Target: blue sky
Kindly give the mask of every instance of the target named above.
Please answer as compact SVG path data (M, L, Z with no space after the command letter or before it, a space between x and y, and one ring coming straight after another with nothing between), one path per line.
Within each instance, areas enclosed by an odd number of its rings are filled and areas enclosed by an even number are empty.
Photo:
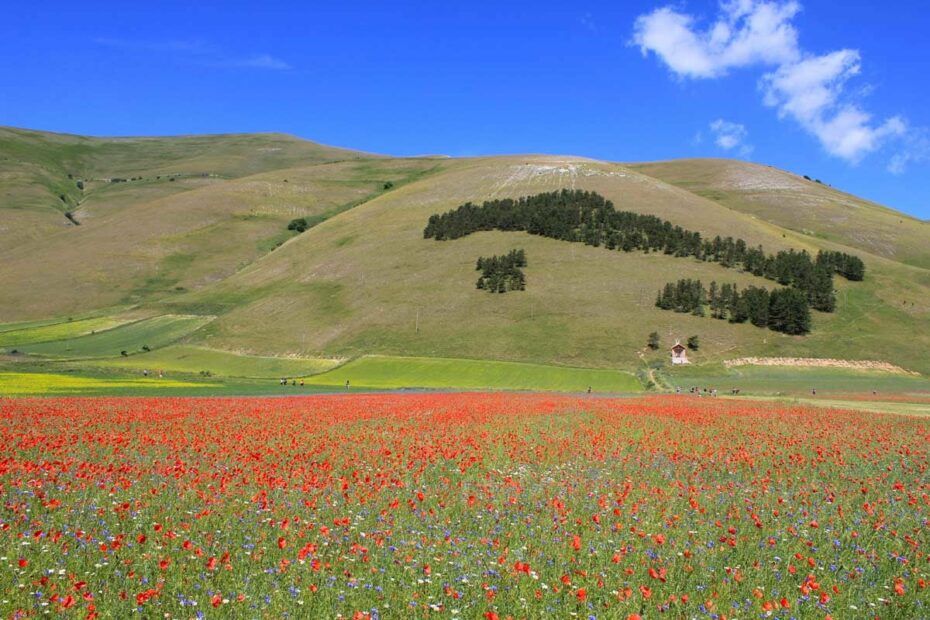
M398 155L530 153L576 154L617 161L638 161L699 156L736 157L789 169L926 219L930 218L930 133L928 20L925 1L891 1L876 9L875 2L811 0L718 0L580 2L237 3L233 2L83 3L38 2L7 7L0 25L0 124L94 135L160 135L224 132L281 131L329 144Z

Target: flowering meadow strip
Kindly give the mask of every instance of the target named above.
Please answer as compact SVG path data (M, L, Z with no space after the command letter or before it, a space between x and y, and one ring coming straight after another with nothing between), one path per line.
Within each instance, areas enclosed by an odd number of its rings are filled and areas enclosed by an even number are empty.
M470 394L413 394L254 399L0 399L0 618L55 616L96 618L166 617L319 618L540 618L930 618L930 471L930 419L687 397L607 399L544 395Z

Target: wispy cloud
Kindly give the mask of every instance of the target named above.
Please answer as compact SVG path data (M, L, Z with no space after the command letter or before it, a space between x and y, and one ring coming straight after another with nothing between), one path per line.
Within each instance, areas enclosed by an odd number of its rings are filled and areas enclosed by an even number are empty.
M762 77L759 84L765 105L775 108L781 118L791 118L816 138L828 153L852 163L856 163L891 139L906 136L909 130L903 118L895 116L879 122L843 93L847 82L860 72L860 55L857 50L846 49L820 55L813 54L801 48L797 30L791 21L802 10L799 2L772 0L722 0L715 22L706 27L699 27L697 18L670 6L662 7L635 20L633 42L646 55L653 53L680 79L716 79L735 69L761 65L770 69Z
M585 12L579 19L579 23L586 29L592 32L596 32L598 30L597 25L594 19L592 14L589 12Z
M136 41L116 38L98 37L93 40L99 45L130 51L166 55L182 61L201 66L223 68L246 68L272 70L284 70L292 68L287 62L268 53L241 55L230 53L218 46L201 40Z
M776 108L781 117L792 117L803 127L818 138L828 152L852 162L857 162L866 154L875 150L889 137L906 134L906 125L900 117L896 116L879 123L872 122L872 116L855 104L842 101L843 85L860 71L859 52L847 49L819 56L814 56L789 65L784 65L763 77L761 82L765 104Z
M714 137L715 144L724 151L733 151L744 157L749 156L755 148L747 142L748 132L746 128L743 124L718 119L710 123L709 128Z
M230 59L226 62L228 66L234 66L254 68L282 70L290 68L290 65L284 61L269 54L260 54L240 59Z
M904 174L908 169L910 165L914 164L930 162L930 131L924 128L911 131L906 135L901 149L888 161L887 170L891 173L897 175Z

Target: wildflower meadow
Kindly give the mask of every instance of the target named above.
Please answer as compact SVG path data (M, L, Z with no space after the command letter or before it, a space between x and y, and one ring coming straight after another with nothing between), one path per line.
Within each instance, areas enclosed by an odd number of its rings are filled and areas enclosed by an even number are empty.
M254 399L98 398L0 399L0 617L139 618L642 618L930 618L930 419L687 396L630 398L478 393L474 394L373 394Z

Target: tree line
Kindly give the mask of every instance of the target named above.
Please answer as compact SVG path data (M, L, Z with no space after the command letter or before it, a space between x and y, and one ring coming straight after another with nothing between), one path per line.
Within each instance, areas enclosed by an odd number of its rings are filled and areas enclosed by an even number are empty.
M612 250L658 252L677 257L692 257L731 268L737 268L799 290L805 295L811 308L831 313L836 307L832 276L835 272L851 280L863 280L865 269L860 258L840 252L821 252L814 258L806 251L789 250L767 255L761 246L752 248L742 239L726 238L703 239L700 233L684 229L656 216L616 210L612 202L594 192L564 189L515 199L495 199L478 205L468 202L448 212L430 216L423 237L439 240L456 239L475 232L492 230L517 231L573 242L579 242Z
M864 279L865 268L862 260L855 256L836 251L819 251L816 261L818 265L824 266L833 271L852 281L860 281Z
M524 249L514 249L507 254L499 256L478 257L475 269L482 272L476 283L476 288L493 293L503 293L508 291L525 290L526 282L525 275L521 268L528 266Z
M716 281L711 282L708 290L700 280L682 279L675 283L667 283L657 296L655 305L662 309L702 316L709 310L713 318L738 323L748 322L758 327L766 327L774 331L800 336L809 332L811 325L810 305L807 297L800 289L788 287L775 289L771 291L760 287L750 286L741 290L734 284L724 284L718 287Z

